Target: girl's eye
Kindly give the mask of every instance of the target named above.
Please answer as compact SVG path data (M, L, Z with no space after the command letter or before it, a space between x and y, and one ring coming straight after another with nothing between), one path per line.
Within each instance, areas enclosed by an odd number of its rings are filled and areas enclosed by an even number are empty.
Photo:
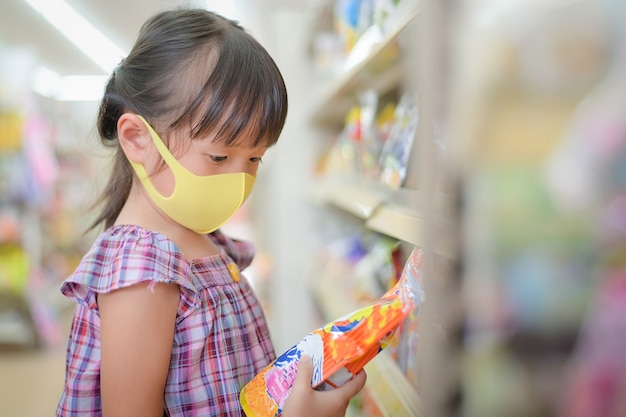
M254 158L250 158L250 161L254 163L262 163L262 158L260 157L252 157Z
M222 162L226 160L228 158L225 156L218 156L212 155L210 156L213 162Z

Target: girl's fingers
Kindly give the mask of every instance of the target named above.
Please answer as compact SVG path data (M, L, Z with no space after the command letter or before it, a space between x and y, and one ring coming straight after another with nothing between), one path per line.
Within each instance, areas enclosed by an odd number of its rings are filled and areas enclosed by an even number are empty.
M307 355L303 355L299 362L296 378L294 382L294 386L300 386L304 388L311 388L311 384L313 373L313 366L311 357ZM365 370L361 370L350 380L340 387L335 390L341 391L341 397L349 399L356 395L363 387L367 378Z
M362 388L363 388L367 378L366 372L363 370L361 370L349 381L340 387L337 388L338 391L341 391L344 398L349 399L353 397L360 392Z
M313 366L311 357L307 355L303 355L300 360L298 366L296 378L294 382L294 386L304 385L305 386L311 387L311 384L313 372Z

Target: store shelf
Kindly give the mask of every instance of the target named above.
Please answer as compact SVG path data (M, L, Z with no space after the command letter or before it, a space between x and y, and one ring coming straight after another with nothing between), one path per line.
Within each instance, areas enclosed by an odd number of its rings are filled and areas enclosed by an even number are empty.
M424 232L423 218L419 209L423 195L419 191L403 189L394 190L380 185L366 182L328 181L318 184L315 193L315 200L319 202L332 205L363 220L366 228L393 238L419 246L424 246L423 236ZM437 212L440 218L437 222L437 230L438 242L434 250L438 254L450 258L454 257L454 244L450 237L449 225L445 223L444 207L449 207L449 197L440 193L436 201Z
M360 182L334 180L320 181L316 186L314 192L314 199L319 202L331 204L359 218L364 220L370 217L375 210L388 199L388 193L383 188Z
M367 228L411 243L415 245L422 245L420 237L423 229L422 220L404 209L399 207L390 207L380 206L367 220L365 224Z
M431 217L440 218L437 234L441 239L447 236L445 225L446 213L444 209L450 201L444 195L428 196L414 187L395 189L372 179L367 180L355 173L334 172L330 167L325 177L314 185L312 199L315 203L328 205L339 209L342 213L331 212L327 219L329 227L340 226L345 219L344 213L355 216L363 227L407 245L434 247L434 251L446 255L452 255L451 245L442 243L438 245L425 241L425 229L432 224ZM408 71L405 47L410 45L409 31L413 29L411 24L417 20L420 8L416 0L403 0L394 14L387 19L383 27L370 28L372 37L362 36L346 60L347 64L343 73L327 85L316 98L316 105L310 119L315 126L327 131L342 132L348 112L360 103L359 96L366 91L375 91L382 102L386 100L395 101L403 92L409 79L413 77L416 71ZM422 415L419 395L406 373L399 365L403 360L395 361L392 351L383 350L366 367L368 377L363 396L366 412L385 417L414 417ZM359 292L357 279L344 271L344 264L328 266L312 276L311 292L326 323L349 314L368 303L361 300L363 294ZM434 203L436 215L426 216L426 208L432 208Z
M405 241L417 246L424 246L424 221L414 212L405 207L391 206L379 206L366 221L365 226L369 229L403 241ZM437 230L438 242L434 249L435 252L449 258L453 257L453 244L449 238L449 232L446 226L441 224L436 224Z
M422 415L419 397L396 363L389 355L386 351L381 351L365 368L368 377L365 388L384 417L416 417Z
M326 126L343 126L345 116L354 102L354 95L366 90L374 90L381 94L385 93L398 86L405 75L405 70L400 60L390 60L389 52L397 38L418 14L417 0L404 0L399 6L394 15L388 19L385 28L381 29L383 33L381 40L372 46L370 51L360 59L352 62L351 66L335 80L331 82L330 86L323 92L319 101L320 103L312 118L314 124Z

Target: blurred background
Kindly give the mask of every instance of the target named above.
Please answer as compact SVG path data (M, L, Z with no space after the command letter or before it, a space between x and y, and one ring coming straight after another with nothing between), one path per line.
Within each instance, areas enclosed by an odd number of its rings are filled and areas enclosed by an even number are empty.
M108 75L129 50L143 21L157 10L183 5L206 7L240 21L269 51L283 72L290 97L289 117L278 145L267 154L251 199L224 228L234 236L254 240L258 256L247 272L267 312L277 352L284 351L317 326L377 298L398 279L407 256L415 247L423 251L421 274L426 300L403 324L388 348L368 367L368 385L350 409L353 415L394 417L411 416L535 416L626 417L626 227L626 2L615 0L275 0L191 1L1 0L0 15L0 415L19 416L53 415L63 385L65 345L73 306L57 291L61 281L72 271L94 239L94 233L84 233L93 215L88 209L107 177L107 152L99 147L94 128L98 102Z

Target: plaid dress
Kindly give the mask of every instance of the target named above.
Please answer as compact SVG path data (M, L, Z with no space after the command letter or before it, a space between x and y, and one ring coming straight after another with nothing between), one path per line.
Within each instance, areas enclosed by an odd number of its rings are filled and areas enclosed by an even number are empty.
M244 416L239 400L239 393L243 386L275 358L265 318L255 294L246 279L238 273L251 263L254 248L248 243L229 239L218 231L208 235L222 249L220 254L190 261L186 260L175 244L163 235L130 225L120 225L108 229L95 242L75 271L61 286L61 293L77 302L67 348L65 387L57 411L57 416L98 416L102 415L100 391L100 322L96 295L143 282L162 283L177 283L181 288L170 365L164 393L165 416Z

